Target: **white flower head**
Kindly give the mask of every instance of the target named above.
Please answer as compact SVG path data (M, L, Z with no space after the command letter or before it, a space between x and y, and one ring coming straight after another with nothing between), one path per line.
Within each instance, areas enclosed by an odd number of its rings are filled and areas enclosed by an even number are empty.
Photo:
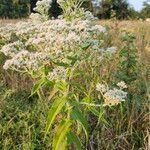
M122 81L118 83L117 82L117 86L121 88L119 89L126 89L127 87L126 83L123 81Z
M103 93L107 91L108 89L108 87L106 85L99 83L96 85L96 90L102 92Z
M115 89L111 89L106 92L103 96L104 96L104 101L106 105L116 105L122 102L123 101L125 101L125 99L127 96L127 92L125 92L119 89L113 88Z
M59 66L55 67L52 71L53 72L49 72L48 78L51 80L54 80L65 79L67 71L68 70L63 67Z
M114 88L110 88L107 86L103 84L99 83L98 85L97 83L96 90L99 91L100 91L104 99L105 105L116 105L122 102L123 101L125 101L125 99L127 96L127 92L125 92L120 88L121 89ZM122 81L121 84L118 85L124 85Z
M115 47L110 47L106 49L106 53L116 53L117 48Z

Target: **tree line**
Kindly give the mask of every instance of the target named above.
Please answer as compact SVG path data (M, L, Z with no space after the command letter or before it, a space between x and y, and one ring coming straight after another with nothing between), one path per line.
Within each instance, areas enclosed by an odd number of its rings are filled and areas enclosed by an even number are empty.
M143 2L143 9L141 11L137 11L129 4L127 0L101 0L100 5L99 9L98 7L97 16L100 18L105 19L109 19L113 17L115 17L115 18L120 20L121 19L139 19L139 18L143 19L150 18L150 0L145 0L147 1Z
M0 0L0 17L3 18L18 18L27 17L29 14L29 8L30 0Z
M139 12L134 9L128 2L127 0L102 0L100 1L98 6L90 5L92 4L92 0L87 0L83 5L84 8L93 11L93 12L98 18L103 19L109 19L113 17L114 17L117 19L136 19L141 18L143 19L150 18L150 0L145 1L143 4L143 9ZM36 2L39 0L0 0L0 18L19 18L28 17L32 11L33 12L34 12L33 8L36 6ZM57 1L58 0L53 0L54 4L53 6L55 11L53 12L57 14L59 10L57 12L56 5L58 6Z

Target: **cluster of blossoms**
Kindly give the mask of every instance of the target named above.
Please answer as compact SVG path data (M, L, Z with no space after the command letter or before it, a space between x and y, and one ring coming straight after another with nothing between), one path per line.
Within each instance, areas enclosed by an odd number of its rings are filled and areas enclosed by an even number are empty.
M98 63L101 63L106 54L110 54L111 55L116 52L116 47L106 47L103 45L104 41L103 36L106 35L106 30L102 25L97 25L97 21L95 17L88 11L83 11L82 16L72 16L75 18L73 20L67 19L63 16L58 17L58 19L54 19L48 20L39 19L36 21L29 20L25 22L21 22L14 24L9 24L0 28L0 37L6 44L2 47L0 51L5 54L8 58L4 65L4 69L12 69L20 71L29 72L39 72L40 70L45 64L52 63L52 67L48 73L48 77L50 80L65 79L67 75L67 71L69 67L72 68L82 66L82 62L89 62L94 65ZM98 85L97 90L101 91L105 98L105 102L108 103L113 99L111 102L118 103L125 98L125 94L120 90L115 89L109 90L106 86L102 85ZM43 17L42 14L45 14L49 7L52 2L51 0L43 0L38 2L35 10L41 13L40 16ZM63 2L59 1L60 5L63 6ZM119 84L123 86L122 82ZM103 88L100 86L104 86Z
M80 7L84 1L82 0L66 0L68 1L64 0L57 0L57 1L62 9L63 11L63 13L64 17L70 20L74 20L76 18L82 18L82 20L85 16L85 12L84 9Z
M40 19L41 21L44 20L48 20L49 18L49 11L51 7L52 1L53 0L43 0L41 1L37 1L36 6L34 9L35 12L38 12L36 13L32 13L30 17L31 19L35 19L35 17L37 21L38 20Z
M42 64L43 64L43 62L48 60L49 59L50 61L50 58L45 54L37 52L33 53L26 50L22 50L15 55L14 56L12 59L6 61L3 67L5 70L10 69L15 69L13 70L23 71L27 71L27 72L32 70L33 71L37 71L38 67ZM18 68L22 68L19 70L18 70ZM27 67L28 65L28 69Z
M80 59L77 60L83 60L87 54L90 54L89 59L95 58L93 59L101 60L101 56L107 51L107 48L102 50L102 39L100 38L103 33L105 35L106 29L100 25L96 25L95 22L91 22L90 20L86 19L85 20L77 19L73 21L68 21L64 19L56 19L54 20L50 20L36 23L31 21L18 23L13 25L7 25L4 27L0 28L0 36L4 39L9 39L8 43L3 46L1 50L4 54L11 59L7 60L4 66L5 69L14 68L14 67L18 70L24 68L37 70L41 66L36 65L38 64L42 65L42 63L37 63L37 61L43 62L43 64L51 58L54 62L68 63L72 63L70 59L75 57ZM36 57L34 56L34 52L37 56L37 54L42 55L42 58ZM11 37L15 32L15 36L13 38L14 41L11 41ZM31 62L34 67L31 68ZM25 50L27 52L24 54ZM87 47L86 49L83 47ZM33 60L34 57L34 62Z
M125 101L125 99L127 96L127 92L123 91L123 90L127 88L127 85L122 81L117 84L117 85L119 88L120 89L116 88L110 89L107 85L99 83L98 85L97 83L96 90L100 92L101 92L102 96L103 96L105 105L116 105L122 102L123 101Z
M66 79L67 75L66 77L67 69L63 68L65 67L58 66L54 68L53 67L52 73L51 71L48 75L48 79L51 80L56 80L61 79L59 80L63 79Z

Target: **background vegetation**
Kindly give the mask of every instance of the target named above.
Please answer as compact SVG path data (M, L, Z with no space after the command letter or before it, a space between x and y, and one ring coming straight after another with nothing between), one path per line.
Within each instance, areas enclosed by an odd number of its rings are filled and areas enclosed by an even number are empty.
M0 17L3 18L19 18L26 17L28 16L30 12L29 11L30 7L29 6L29 0L0 0Z
M150 5L149 0L145 1L143 4L143 9L139 12L137 11L132 7L130 5L127 1L128 0L102 0L99 5L98 7L93 5L91 0L87 0L83 5L85 8L95 12L95 15L102 19L110 19L112 16L117 18L118 19L137 19L141 18L143 19L150 18ZM30 13L30 12L34 12L33 8L35 7L37 0L0 0L0 17L3 18L17 18L28 17ZM56 0L53 0L54 5L53 6L53 10L55 11L55 15L58 12L60 12L59 8L57 6Z

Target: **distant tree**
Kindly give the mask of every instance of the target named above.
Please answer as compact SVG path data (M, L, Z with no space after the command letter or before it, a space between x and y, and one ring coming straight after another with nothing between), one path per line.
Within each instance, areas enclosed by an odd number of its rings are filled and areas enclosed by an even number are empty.
M110 19L111 16L112 4L111 0L101 0L100 5L100 10L98 16L98 17L104 19Z
M87 10L93 11L93 7L92 0L84 0L83 5L82 3L82 7L86 9Z
M100 5L99 17L100 18L109 19L111 18L111 14L112 12L115 13L115 17L118 19L127 19L130 15L130 6L128 2L126 1L128 0L101 0Z
M13 9L11 8L12 4L12 1L10 0L1 0L0 3L0 17L5 17L5 18L9 16L9 9ZM8 8L8 6L9 6L9 7Z
M140 13L141 13L141 18L146 19L146 18L150 18L150 0L148 0L143 3L143 8Z
M129 15L130 13L129 17L132 19L139 19L140 17L140 12L136 11L132 6L129 10Z
M28 15L29 10L28 3L29 5L29 0L0 0L0 17L5 18L17 18L24 17Z
M127 19L130 15L130 10L129 3L125 0L112 0L112 8L115 12L116 14L116 18L119 19Z

